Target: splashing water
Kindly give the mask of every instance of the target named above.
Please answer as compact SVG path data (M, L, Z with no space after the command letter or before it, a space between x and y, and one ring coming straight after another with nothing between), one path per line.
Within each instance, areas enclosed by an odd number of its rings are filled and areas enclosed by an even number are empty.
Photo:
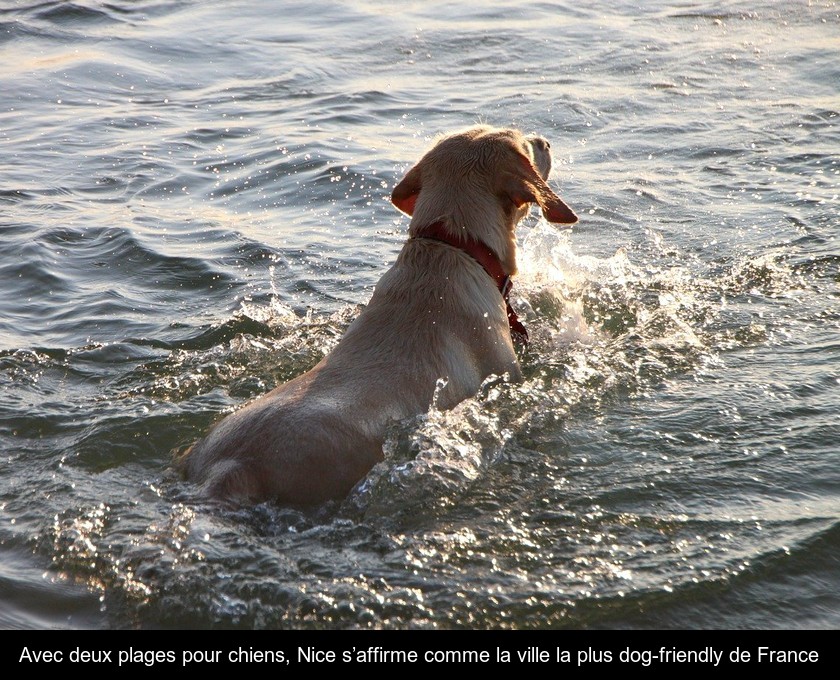
M503 457L507 447L527 447L536 441L551 440L581 405L591 408L607 399L630 397L651 389L670 376L714 364L721 338L712 330L723 288L729 288L731 275L718 282L698 281L683 266L643 268L634 264L623 249L606 259L575 256L569 236L541 221L528 231L519 254L520 272L516 288L533 340L521 357L525 379L516 385L503 376L488 377L478 394L446 412L432 407L428 413L392 427L385 445L386 461L376 467L346 505L369 520L376 516L394 517L449 508Z

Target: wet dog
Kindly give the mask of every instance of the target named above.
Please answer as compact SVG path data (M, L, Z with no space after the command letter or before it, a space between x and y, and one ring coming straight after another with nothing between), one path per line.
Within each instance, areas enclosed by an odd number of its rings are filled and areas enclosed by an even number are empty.
M549 143L539 136L525 136L517 130L478 126L441 138L410 171L391 193L395 206L412 217L407 240L395 262L378 283L370 301L334 349L317 366L223 419L208 435L184 454L180 464L187 477L200 485L208 496L240 502L275 501L294 506L308 506L344 497L381 458L387 424L427 411L436 393L436 406L444 410L475 394L486 377L495 374L521 378L513 337L528 338L507 301L511 278L516 272L515 226L534 202L539 205L547 221L568 225L578 220L573 212L545 183L551 167Z

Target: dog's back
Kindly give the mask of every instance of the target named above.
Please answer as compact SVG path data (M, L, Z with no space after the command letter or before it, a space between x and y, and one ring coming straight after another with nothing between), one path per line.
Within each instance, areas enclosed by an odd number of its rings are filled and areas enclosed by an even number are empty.
M240 501L259 501L273 498L287 504L303 506L345 496L381 457L383 440L388 423L427 411L434 397L438 378L446 378L445 386L438 388L437 404L448 409L476 392L487 374L507 372L518 378L519 368L507 328L506 312L492 280L468 255L437 242L417 239L407 242L395 265L381 279L371 300L330 355L309 372L285 384L223 420L211 432L184 455L181 464L187 476L200 484L209 496Z

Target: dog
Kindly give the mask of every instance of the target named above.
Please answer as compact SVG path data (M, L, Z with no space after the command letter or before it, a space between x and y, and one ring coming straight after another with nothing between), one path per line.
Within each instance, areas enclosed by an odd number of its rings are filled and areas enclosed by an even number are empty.
M514 381L522 377L512 338L528 336L507 301L511 278L516 272L515 226L535 202L549 222L568 225L577 221L576 215L546 184L552 163L549 143L542 137L481 125L452 134L438 141L392 190L392 204L411 217L408 238L394 264L377 283L371 299L330 354L310 370L223 419L207 436L189 449L179 462L182 470L207 496L237 503L272 501L295 507L317 506L330 499L343 499L383 456L383 440L389 423L427 412L434 399L437 408L448 409L476 393L487 376L508 374Z

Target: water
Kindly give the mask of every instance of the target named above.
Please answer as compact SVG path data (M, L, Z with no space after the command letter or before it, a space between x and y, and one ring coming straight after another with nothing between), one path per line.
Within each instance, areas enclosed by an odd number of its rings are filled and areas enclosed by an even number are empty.
M390 8L371 2L312 4L306 2L7 2L0 10L0 230L0 625L4 627L165 627L446 628L617 627L836 628L840 623L840 499L838 394L840 347L840 257L836 243L840 163L840 5L830 2L573 3L420 3ZM408 222L387 202L391 188L438 134L480 121L538 132L551 140L556 163L552 184L582 218L570 234L555 231L534 214L519 230L521 275L514 292L535 342L521 358L526 379L520 386L493 379L460 407L393 424L386 459L345 502L307 514L268 504L234 511L203 502L170 469L172 451L194 442L217 418L315 364L337 341L401 246Z

